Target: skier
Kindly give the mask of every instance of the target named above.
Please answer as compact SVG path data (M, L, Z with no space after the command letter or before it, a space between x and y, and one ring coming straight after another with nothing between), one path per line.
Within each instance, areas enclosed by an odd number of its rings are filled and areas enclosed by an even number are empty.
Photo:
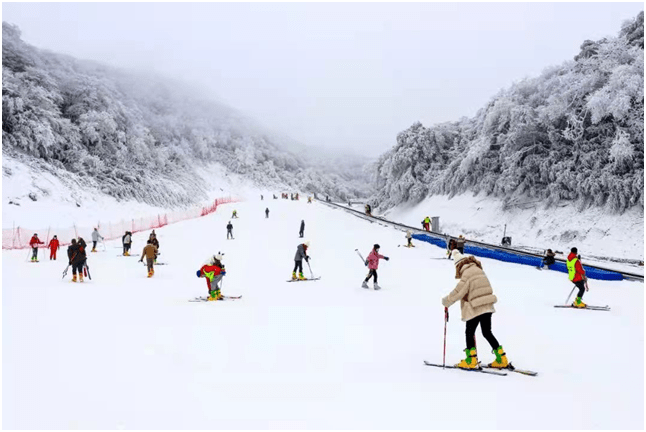
M149 236L149 239L152 245L156 247L157 250L156 251L154 258L154 262L156 265L157 261L157 258L159 254L159 242L156 236L156 234L154 230L153 230Z
M412 242L412 231L410 230L408 230L406 231L407 247L413 247Z
M380 247L379 244L375 244L372 251L371 251L366 260L365 265L369 267L369 272L367 276L362 285L362 288L369 288L367 284L371 277L374 277L374 282L373 286L375 290L381 289L377 282L378 277L377 272L378 267L379 259L385 259L387 262L389 259L388 257L380 255L379 252Z
M264 198L262 194L261 196L261 200L264 200Z
M297 246L297 250L294 258L295 264L292 275L292 280L306 280L303 274L303 267L302 262L304 258L307 263L310 258L307 254L307 250L311 242L307 241ZM299 274L298 279L296 273L297 268L299 270Z
M50 250L50 260L56 260L57 251L60 249L60 245L59 240L58 240L56 235L54 235L47 246Z
M269 210L267 207L265 211L266 217L267 219L269 216Z
M427 216L422 222L423 229L427 231L430 231L430 218Z
M447 309L459 300L461 301L461 309L462 321L466 321L466 329L465 333L466 339L466 358L455 366L460 368L471 369L479 369L475 341L475 331L480 323L483 335L491 346L496 359L489 367L498 368L506 368L509 363L505 352L491 331L491 318L495 310L493 306L497 301L489 281L482 269L481 263L472 256L465 256L454 248L452 255L456 271L455 278L461 280L450 294L442 299L442 303Z
M32 256L31 261L34 262L38 262L37 256L38 254L38 246L39 244L43 244L45 243L39 240L37 232L36 234L35 232L29 243L29 244L32 249Z
M456 249L462 254L464 254L465 238L462 236L464 235L459 235L459 237L456 241Z
M371 214L371 206L368 204L366 204L365 207L365 214L369 216L373 216Z
M308 197L308 204L311 203L312 203L312 197Z
M233 210L232 215L231 219L232 218L238 218L237 214L237 210Z
M586 290L585 284L587 279L585 271L582 266L580 260L580 256L578 256L578 248L573 247L567 259L567 266L569 278L579 290L576 298L572 305L574 307L581 308L585 308L586 304L582 302L582 297Z
M100 240L103 241L104 237L101 236L97 228L94 228L94 230L92 233L91 238L92 236L93 246L91 252L97 252L96 249L97 242Z
M555 253L550 249L548 249L544 258L543 257L542 266L540 267L547 266L549 270L549 266L555 263Z
M153 244L151 239L149 239L146 246L143 248L141 256L139 262L143 262L144 255L146 257L146 261L148 272L148 279L154 275L154 268L153 263L156 258L157 254L157 247Z
M72 239L71 244L68 248L67 253L69 261L69 265L72 265L73 277L72 282L77 282L77 271L78 273L80 282L83 282L83 266L87 258L86 251L85 247L80 244L76 239Z
M304 234L305 224L303 219L301 222L299 233L300 238L303 238Z
M123 255L126 256L130 256L130 255L129 251L132 243L132 236L131 232L128 231L127 230L122 238L123 248Z
M229 239L229 236L232 240L234 237L232 232L233 226L231 222L232 221L229 221L226 227L227 229L227 239Z
M224 257L219 253L212 257L208 263L202 266L200 270L197 271L197 276L206 278L209 296L208 297L208 301L212 301L223 300L223 297L220 291L219 283L226 274L225 268L221 261Z

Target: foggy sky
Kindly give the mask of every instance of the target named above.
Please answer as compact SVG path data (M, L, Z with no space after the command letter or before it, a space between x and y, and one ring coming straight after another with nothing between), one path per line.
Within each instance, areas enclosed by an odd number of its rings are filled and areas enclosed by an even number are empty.
M395 144L396 134L418 120L428 125L474 115L498 90L523 78L538 75L545 67L573 59L583 41L618 35L621 23L643 10L643 3L408 3L404 4L364 3L266 3L244 4L216 3L2 3L2 20L20 26L23 40L35 46L116 66L153 72L190 82L273 129L311 146L332 148L375 157Z

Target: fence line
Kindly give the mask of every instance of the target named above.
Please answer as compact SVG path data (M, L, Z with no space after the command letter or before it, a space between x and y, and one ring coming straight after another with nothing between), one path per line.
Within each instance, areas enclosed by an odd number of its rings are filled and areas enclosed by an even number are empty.
M119 238L127 231L134 233L147 230L160 228L166 225L176 223L181 221L205 216L216 211L219 205L238 201L230 197L216 198L211 205L193 208L188 210L171 212L148 217L134 218L117 222L111 222L103 223L98 221L96 226L103 237L107 240L111 240ZM34 233L42 234L46 229L36 230L15 225L12 229L2 229L2 249L22 249L29 248L29 242ZM86 241L90 240L93 227L80 227L75 224L70 228L61 229L48 227L45 239L39 238L45 243L39 247L47 247L52 236L56 234L61 246L70 244L72 238L78 238L80 232L82 237L86 233Z

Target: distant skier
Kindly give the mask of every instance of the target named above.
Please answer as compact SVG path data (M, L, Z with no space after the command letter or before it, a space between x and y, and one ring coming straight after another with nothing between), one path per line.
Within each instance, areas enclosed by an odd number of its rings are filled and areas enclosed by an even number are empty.
M261 200L264 200L264 198L262 194L261 196Z
M267 207L265 211L266 217L267 219L269 216L269 210Z
M578 248L573 247L567 259L567 265L569 280L573 282L578 289L578 293L576 298L572 305L574 307L581 308L585 308L586 304L582 302L582 298L586 290L586 281L587 279L585 271L580 261L580 256L578 256Z
M91 252L97 252L96 249L97 242L100 240L103 241L104 237L101 236L97 228L94 228L94 230L92 233L91 237L93 242L93 246Z
M466 339L466 358L454 366L467 369L479 369L475 341L475 331L480 323L483 335L492 347L496 360L487 366L495 368L506 368L509 363L503 348L491 332L491 318L495 310L493 306L497 299L479 261L472 256L465 256L455 248L452 252L456 273L455 278L461 280L450 294L442 299L442 303L447 309L459 300L461 301L461 309L462 321L466 321L466 329L465 333Z
M126 256L130 256L129 250L130 250L132 242L132 236L131 232L128 231L127 230L122 238L123 250L123 255Z
M547 266L549 270L549 266L555 263L555 254L551 249L547 249L545 256L543 259L541 267L546 266Z
M146 261L148 273L148 279L154 275L154 261L157 255L157 247L153 244L151 239L149 239L146 245L143 249L139 262L143 262L144 255L146 257Z
M374 281L373 286L376 291L382 288L378 284L378 277L377 272L379 261L379 259L384 259L388 262L389 258L385 256L379 254L380 244L375 244L372 250L365 261L365 265L369 267L369 272L367 276L362 284L362 288L368 289L368 282L370 278L374 277Z
M464 235L459 235L458 239L456 241L456 249L462 254L464 254L464 248L466 239L462 236Z
M371 206L368 204L366 204L365 207L365 214L369 216L372 216L371 211Z
M427 215L422 222L423 229L427 231L430 231L430 219Z
M312 203L312 197L308 197L308 202L307 200L308 204L311 203Z
M226 273L225 267L221 261L224 257L219 253L212 257L209 263L202 266L200 270L197 271L197 277L206 277L207 286L209 295L208 297L208 301L212 301L223 300L223 297L221 293L219 284Z
M299 233L300 238L303 238L304 236L305 224L303 219L301 222Z
M238 218L237 211L238 210L233 210L232 215L231 219L232 218Z
M233 231L233 226L231 222L232 221L229 221L226 227L227 231L227 239L231 238L231 239L235 238L233 236L232 229Z
M50 250L50 260L56 260L57 254L57 252L60 248L60 243L55 234L47 246Z
M410 230L408 230L406 231L407 247L413 247L412 240L412 231Z
M38 254L38 246L39 244L43 244L45 243L39 240L37 232L36 234L35 232L29 243L29 244L32 249L32 254L31 261L33 262L37 262L38 260L37 256Z
M71 244L68 248L67 252L69 263L72 267L73 277L72 282L77 282L77 273L78 271L79 281L83 283L83 266L85 263L87 258L85 246L82 246L76 239L72 239Z
M304 280L306 279L303 274L303 267L302 263L303 259L308 262L310 258L306 252L310 245L310 241L305 242L297 246L297 250L294 258L295 264L292 275L292 280ZM296 273L297 269L299 272L298 279Z
M157 250L156 251L154 258L154 262L156 265L157 261L157 258L159 254L159 242L156 236L156 234L154 230L153 230L149 236L149 240L153 246L155 246Z

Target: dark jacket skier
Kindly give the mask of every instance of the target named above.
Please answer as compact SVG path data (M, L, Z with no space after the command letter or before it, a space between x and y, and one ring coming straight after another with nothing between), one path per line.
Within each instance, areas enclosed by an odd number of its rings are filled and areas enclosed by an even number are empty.
M79 275L79 281L83 283L83 265L87 258L85 246L83 245L75 239L72 239L71 244L68 248L67 252L69 261L69 265L72 265L73 277L72 282L77 282L77 271Z
M227 239L231 238L232 239L233 239L233 235L232 232L233 226L231 222L232 221L229 221L226 227L227 229Z
M305 224L303 219L301 222L299 233L299 235L302 239L304 235Z
M310 258L307 254L307 249L309 248L310 242L308 241L298 245L296 253L294 258L295 264L292 275L292 280L296 280L296 279L302 280L306 279L303 274L302 262L304 258L307 263ZM299 274L298 278L297 278L296 271L299 270Z

